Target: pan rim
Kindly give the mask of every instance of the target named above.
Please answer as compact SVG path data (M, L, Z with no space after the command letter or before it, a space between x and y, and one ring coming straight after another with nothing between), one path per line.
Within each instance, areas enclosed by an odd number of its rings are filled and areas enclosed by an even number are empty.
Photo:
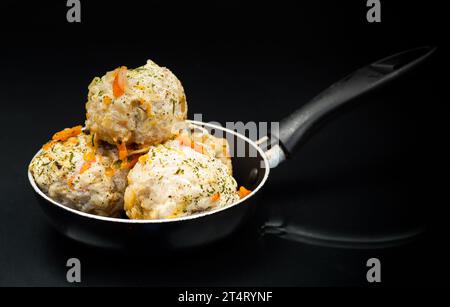
M197 219L204 217L230 209L246 201L258 192L265 183L270 173L270 166L265 152L253 141L241 134L224 127L219 126L214 124L191 120L185 120L188 122L195 125L207 127L214 129L218 129L242 139L255 148L261 156L264 163L265 174L263 178L256 188L247 196L239 201L225 207L218 209L204 212L197 214L181 217L170 219L155 219L151 220L137 219L129 219L106 217L83 212L63 205L47 196L37 185L28 167L28 178L31 185L36 193L48 202L57 206L62 209L83 217L108 222L113 222L129 224L150 224L169 223L173 223ZM42 149L41 149L33 156L32 160L39 154L41 153Z

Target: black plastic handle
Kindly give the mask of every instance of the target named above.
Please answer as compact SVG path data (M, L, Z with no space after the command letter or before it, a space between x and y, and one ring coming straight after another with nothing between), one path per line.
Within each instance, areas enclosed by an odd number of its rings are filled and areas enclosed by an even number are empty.
M339 109L350 101L377 88L389 82L415 67L434 52L436 48L432 47L420 47L401 52L385 58L359 69L355 71L336 83L332 85L299 109L281 121L278 133L272 132L272 136L278 138L279 142L285 153L289 157L318 125L323 123L325 118Z

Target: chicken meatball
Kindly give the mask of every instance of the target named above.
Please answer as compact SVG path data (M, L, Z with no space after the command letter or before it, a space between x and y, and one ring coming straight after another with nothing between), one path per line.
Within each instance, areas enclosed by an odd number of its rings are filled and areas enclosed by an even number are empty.
M184 90L179 80L169 69L159 66L149 59L146 65L133 69L121 67L107 73L103 76L94 78L89 87L88 101L86 105L87 112L86 117L86 127L100 139L113 144L123 143L127 145L132 143L148 145L159 144L173 137L184 124L187 114L187 105Z
M226 166L228 170L230 175L232 174L232 166L230 154L230 149L228 141L224 138L216 137L212 135L205 129L195 125L189 125L188 127L180 131L176 138L179 142L187 146L190 146L201 153L203 153L216 158L223 162Z
M31 162L29 169L40 189L54 200L64 205L84 212L103 216L116 217L123 211L123 197L127 182L126 176L132 163L119 161L118 149L108 144L97 144L94 135L87 135L81 132L81 126L70 128L54 135L52 141L43 146L42 150Z
M236 180L232 177L229 167L219 159L210 154L210 149L198 144L186 143L184 139L177 139L155 146L151 146L148 153L140 157L138 162L128 175L128 186L125 192L125 211L130 219L155 219L174 218L223 207L236 202L239 198Z

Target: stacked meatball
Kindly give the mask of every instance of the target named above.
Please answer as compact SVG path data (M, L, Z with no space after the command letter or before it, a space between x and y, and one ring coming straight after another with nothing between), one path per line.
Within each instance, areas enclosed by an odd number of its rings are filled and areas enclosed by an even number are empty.
M118 218L124 211L130 219L158 219L179 217L227 206L250 193L243 186L237 192L237 184L233 177L228 143L225 139L213 137L205 130L191 127L186 121L187 111L186 97L181 83L171 71L149 60L144 66L134 69L120 67L94 79L89 86L85 131L79 126L65 129L55 134L32 161L29 168L39 188L53 199L69 207L88 213Z
M177 128L183 124L187 114L187 106L185 94L181 83L171 71L166 68L160 67L150 60L144 66L129 70L125 67L121 67L113 71L107 73L101 78L94 78L89 87L88 101L86 105L87 112L86 128L97 135L99 139L115 144L119 142L151 145L161 143L173 137L177 132Z

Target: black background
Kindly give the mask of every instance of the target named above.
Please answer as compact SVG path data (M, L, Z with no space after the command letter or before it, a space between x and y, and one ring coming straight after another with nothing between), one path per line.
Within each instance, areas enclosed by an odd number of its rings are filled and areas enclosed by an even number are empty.
M446 191L446 115L443 34L444 25L438 13L444 9L431 1L413 4L408 1L382 1L382 23L370 25L366 20L366 1L314 1L261 3L218 2L180 3L161 1L82 1L82 23L67 23L65 1L18 2L6 1L1 4L1 46L0 99L2 110L0 155L2 163L0 206L0 285L52 286L65 285L66 259L79 257L83 266L83 285L203 285L266 286L369 285L365 278L367 258L379 257L382 262L382 285L444 285L446 276L445 211L449 201L441 197ZM204 121L277 121L297 108L332 83L358 67L401 50L424 45L439 46L433 58L409 76L368 97L356 108L337 118L311 139L293 159L275 169L263 192L263 202L256 222L223 243L197 250L160 255L107 251L84 246L63 237L51 228L40 211L26 177L27 165L36 151L55 131L84 122L87 86L93 78L120 65L137 68L150 58L160 65L169 67L182 81L188 98L189 114L202 113ZM402 233L427 226L428 232L399 246L366 249L317 246L275 235L261 236L256 230L276 215L288 225L341 235L379 236Z

